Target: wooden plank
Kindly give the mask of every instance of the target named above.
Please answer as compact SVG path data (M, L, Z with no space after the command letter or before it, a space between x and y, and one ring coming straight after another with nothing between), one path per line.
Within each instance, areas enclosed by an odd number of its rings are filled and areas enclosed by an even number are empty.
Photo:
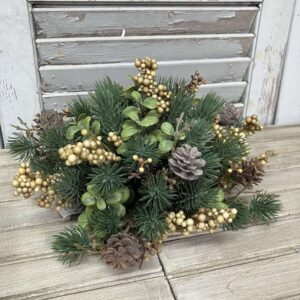
M133 62L136 57L143 57L146 53L151 54L155 54L155 58L159 61L168 60L194 59L235 57L242 57L247 55L251 46L254 35L248 34L182 35L158 36L110 37L61 38L55 39L37 39L37 47L40 65L52 64L79 64L102 63L116 63Z
M258 114L264 124L272 124L275 116L275 111L277 104L278 95L281 83L281 79L285 57L290 27L294 6L294 0L291 1L279 0L275 2L271 0L264 0L262 7L261 16L256 48L254 59L255 63L253 68L252 77L250 81L251 85L249 91L249 99L246 103L246 113L254 113Z
M291 228L297 228L300 224L300 218L298 216L294 218L290 218L271 224L271 226L252 226L246 229L238 231L220 231L214 234L207 234L166 242L163 246L162 252L159 255L165 270L169 278L187 275L188 274L207 272L217 269L225 268L247 263L268 258L295 253L295 248L300 246L300 232Z
M202 87L198 92L198 96L202 96L206 94L211 91L215 92L229 102L237 102L241 100L244 91L247 84L246 82L232 82L226 83L208 84ZM88 92L68 92L64 93L44 93L42 96L44 104L44 109L56 109L61 110L65 104L69 102L73 99L78 95L84 97L88 95Z
M300 66L300 39L298 38L300 34L300 2L295 0L295 6L292 24L289 38L287 51L282 80L278 102L278 106L276 110L276 117L275 124L300 124L300 87L296 79L298 70L297 66Z
M79 91L92 90L96 81L101 80L103 77L108 76L120 84L126 86L132 84L132 80L128 76L129 74L134 75L137 71L132 63L123 63L119 64L103 64L81 65L45 66L40 68L41 80L43 87L43 91L50 92L71 91L69 92ZM184 78L189 81L192 74L197 70L203 75L207 82L210 83L242 81L251 60L250 58L231 58L227 59L219 59L171 61L163 62L159 62L159 76L168 76Z
M27 2L22 0L12 0L8 2L1 3L0 16L0 32L1 48L0 71L0 122L3 139L5 143L14 130L10 125L17 122L17 117L21 117L26 122L31 120L35 114L40 111L40 101L38 91L38 79L35 64L35 59L28 10Z
M176 278L171 280L171 285L176 297L181 300L200 299L257 299L261 300L266 299L286 299L292 297L299 300L300 290L300 273L297 267L300 263L300 253L268 259L247 264L238 265L233 267L218 270L201 274ZM294 249L295 253L298 250Z
M56 298L68 294L92 290L115 285L127 284L134 281L159 277L163 275L158 259L155 257L143 265L141 269L137 270L119 271L111 270L108 266L101 262L99 257L95 256L91 256L84 259L81 264L70 267L65 266L54 258L49 258L7 265L1 267L0 280L0 298L11 299L41 299Z
M182 0L108 0L92 0L93 4L97 3L102 4L148 4L148 3L152 4L157 3L170 4L174 3L175 4L179 4L181 3L186 4L186 1ZM254 4L263 2L263 0L189 0L189 3L194 4L205 4L203 5L211 4L224 4L222 3L231 4L239 3L244 4L252 3ZM89 3L90 5L91 0L27 0L32 3L45 4L53 3L57 4L66 3Z
M235 33L250 32L258 9L257 7L228 7L224 6L212 7L180 7L173 6L161 7L99 7L95 6L89 7L84 6L78 7L61 7L33 8L33 15L35 22L37 38L77 37L80 36L120 36L125 34L126 36L149 35L186 34Z
M59 215L52 209L43 209L34 204L36 203L31 199L21 199L23 200L8 202L1 202L1 211L3 212L0 219L0 231L8 230L12 230L18 228L40 225L41 224L48 224L52 223L63 222ZM1 194L1 199L3 196Z
M75 294L65 295L61 297L55 298L58 300L71 300L94 299L117 300L123 300L125 295L126 299L135 300L169 300L174 299L167 281L165 278L154 278L121 285L119 285L116 287L111 287L100 289L92 290L92 291Z

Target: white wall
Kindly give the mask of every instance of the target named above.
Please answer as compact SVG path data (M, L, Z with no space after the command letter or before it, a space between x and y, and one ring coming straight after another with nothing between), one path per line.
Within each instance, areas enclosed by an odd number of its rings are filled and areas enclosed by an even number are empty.
M4 141L13 132L13 128L9 125L17 122L17 116L21 117L25 121L30 122L35 114L40 111L40 103L32 42L27 2L26 0L0 0L0 120Z
M279 99L276 116L275 124L285 125L283 124L300 124L300 0L296 0L296 4L294 12L294 16L292 24L291 29L289 40L287 53L285 63Z

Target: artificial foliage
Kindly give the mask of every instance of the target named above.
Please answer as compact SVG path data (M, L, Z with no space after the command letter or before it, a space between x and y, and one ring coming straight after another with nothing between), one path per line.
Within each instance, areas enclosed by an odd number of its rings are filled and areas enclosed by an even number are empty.
M79 262L86 253L98 255L113 269L124 269L141 266L144 261L159 251L160 244L172 233L188 234L204 231L212 233L219 228L226 230L238 230L253 222L271 223L281 209L281 204L277 196L263 191L256 192L250 200L242 192L246 189L251 189L263 180L264 166L268 160L266 153L256 157L249 157L248 136L260 131L262 127L256 115L242 117L237 108L212 92L203 97L197 97L198 88L205 82L198 72L192 75L190 82L182 79L157 77L157 61L147 57L136 59L135 65L139 73L132 77L133 85L125 88L107 77L96 84L95 90L86 97L73 100L63 112L44 111L37 115L32 124L28 125L20 119L20 124L15 126L16 132L9 140L8 144L11 154L20 160L21 164L12 183L15 189L15 195L21 195L27 198L33 196L40 207L54 208L63 216L72 214L79 224L66 227L64 231L54 236L52 247L59 255L61 262L68 264Z

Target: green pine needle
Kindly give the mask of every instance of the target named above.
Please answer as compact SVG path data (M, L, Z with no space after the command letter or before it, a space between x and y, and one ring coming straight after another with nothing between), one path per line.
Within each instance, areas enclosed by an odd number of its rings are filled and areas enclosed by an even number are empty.
M33 158L36 154L37 143L34 139L33 137L28 137L25 133L21 132L14 132L11 137L9 137L7 146L12 156L16 158L20 161L27 161L31 158Z
M203 207L210 207L210 203L215 202L218 193L218 189L213 189L205 180L201 179L197 181L185 182L179 186L179 193L178 200L176 204L177 208L183 210L187 212L192 213Z
M59 259L63 264L67 264L71 265L73 263L77 261L81 261L84 255L91 247L91 241L88 234L87 230L78 225L74 225L65 228L64 231L54 236L54 240L52 243L52 249L60 254Z
M214 137L213 128L212 130L211 122L209 122L203 119L198 119L191 129L187 134L185 142L192 146L193 146L197 147L200 152L206 144L211 141Z
M94 189L96 193L99 193L102 197L106 198L112 194L112 193L121 188L125 186L124 185L128 180L128 171L123 167L118 164L109 164L105 165L101 165L92 169L91 173L89 177L91 180L90 184L94 185Z
M267 192L260 191L251 199L250 204L250 216L251 220L256 221L267 223L270 221L274 220L282 208L282 204L278 198L278 195L266 193Z
M144 207L152 211L156 212L161 212L171 207L176 196L174 189L171 190L163 176L159 173L155 174L157 175L152 175L148 176L142 181L140 191L139 189L140 196L139 201L144 203Z
M104 210L100 210L96 208L92 211L90 216L89 219L89 223L92 227L93 229L93 233L94 233L96 237L106 240L108 238L112 235L118 233L123 226L124 224L116 209L112 207L109 207Z
M78 95L76 99L75 99L70 103L68 105L70 115L78 119L79 116L84 114L86 116L91 116L91 109L90 102L88 97L84 98Z
M204 119L210 122L212 122L223 109L224 104L224 100L219 96L218 96L213 92L211 92L206 95L198 100L194 107L194 109L190 111L190 115L192 118L199 119L199 118Z
M233 198L225 202L231 208L236 208L238 212L235 219L234 219L232 223L228 223L223 225L223 229L226 230L238 230L244 228L249 222L249 210L248 206Z
M85 192L87 180L84 172L76 167L63 167L60 171L61 172L57 175L57 179L53 185L54 190L59 194L63 202L70 203L76 206L81 206L81 195Z
M223 166L227 166L229 161L237 161L235 162L241 161L243 157L245 157L248 153L248 147L244 144L239 141L239 138L235 137L227 137L223 139L217 139L215 143L213 144L213 148L212 150L221 158L221 162Z
M100 121L101 125L101 132L106 135L110 132L120 132L122 127L123 121L122 111L126 106L126 102L122 98L122 87L116 83L112 81L109 77L105 77L103 80L96 84L95 91L89 94L89 99L91 106L92 114Z
M201 177L201 178L209 181L210 182L217 180L221 170L221 165L219 156L215 153L211 152L210 149L206 149L202 154L201 158L205 160L207 162L206 163L203 169L203 174Z
M163 212L155 212L155 211L151 209L141 208L137 208L133 213L133 218L138 229L138 234L144 239L148 241L155 241L160 239L163 233L164 234L165 233L167 229L167 225L165 221L165 217Z

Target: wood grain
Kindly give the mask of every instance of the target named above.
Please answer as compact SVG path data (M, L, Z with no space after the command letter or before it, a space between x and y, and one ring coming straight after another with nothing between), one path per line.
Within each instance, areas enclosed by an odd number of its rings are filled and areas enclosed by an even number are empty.
M232 33L239 33L250 32L258 9L257 7L228 7L224 6L212 7L180 7L176 6L144 7L141 6L127 7L72 6L74 7L55 7L33 8L33 14L35 25L37 38L77 37L80 36L120 36L124 34L127 36L150 35L187 34Z
M254 35L249 33L247 34L228 34L196 35L175 35L161 36L107 37L64 38L54 39L36 39L40 65L75 64L106 63L125 63L133 62L136 57L144 57L145 55L155 53L155 57L158 61L175 60L216 58L241 57L247 56L253 40Z
M246 82L226 82L228 83L207 84L202 87L197 94L199 97L206 95L208 92L213 91L222 97L229 102L237 102L241 100L244 91L247 84ZM77 97L77 95L84 97L88 95L88 92L62 92L58 93L43 93L42 97L45 109L56 109L61 110L65 104L69 102L73 99Z
M258 300L271 299L287 299L291 297L295 297L295 299L299 299L300 291L300 273L298 267L300 263L300 254L296 253L290 255L273 258L235 266L201 274L176 278L170 281L176 297L181 300L200 299L214 299L235 300L254 299Z
M295 248L300 247L300 231L290 229L300 227L300 219L298 214L296 217L282 220L275 223L270 226L265 225L253 226L240 231L228 231L224 232L220 231L215 234L206 234L189 238L178 239L174 241L166 242L163 247L163 251L159 254L167 274L170 275L169 278L182 276L189 274L207 272L217 269L225 268L267 258L285 255L296 252ZM182 256L177 254L182 252Z
M132 85L132 80L128 77L137 73L137 71L132 63L122 63L120 64L98 64L82 65L44 66L40 68L41 81L44 92L69 92L92 90L96 81L98 81L107 76L124 86ZM226 59L187 60L159 62L159 76L171 76L176 78L180 73L180 77L189 81L192 74L198 70L208 83L232 82L237 81L242 81L245 75L247 69L250 63L250 58L231 58Z
M126 284L134 281L153 278L163 275L158 259L154 257L149 262L144 264L140 270L129 270L121 272L110 269L105 264L100 261L100 257L93 256L84 258L81 264L70 267L62 265L55 257L6 265L1 267L0 280L0 299L39 299L56 298L68 294L92 290L115 285Z
M68 295L56 298L58 300L80 300L84 299L89 300L95 299L116 300L130 299L131 300L169 300L174 299L167 281L165 278L155 278L149 279L126 284L119 285L116 287L111 287L100 289L92 290L92 291L75 294Z

